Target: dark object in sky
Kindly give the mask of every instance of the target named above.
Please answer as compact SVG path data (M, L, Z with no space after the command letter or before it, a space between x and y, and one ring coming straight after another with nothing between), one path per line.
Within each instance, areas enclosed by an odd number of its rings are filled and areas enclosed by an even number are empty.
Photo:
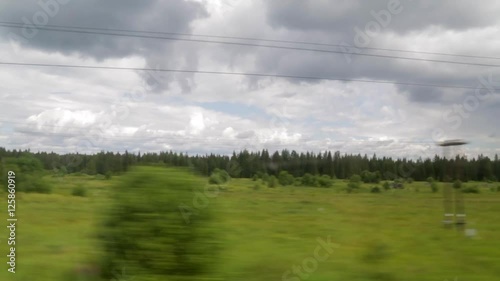
M464 145L468 143L468 142L458 139L454 139L456 140L448 140L438 143L438 145L443 147L448 146L453 146Z

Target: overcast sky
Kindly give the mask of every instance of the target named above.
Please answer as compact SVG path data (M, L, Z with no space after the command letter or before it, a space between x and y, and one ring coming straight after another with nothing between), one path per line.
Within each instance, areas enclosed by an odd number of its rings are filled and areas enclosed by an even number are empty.
M193 153L229 153L234 150L289 149L320 152L325 150L402 157L428 157L441 152L435 145L438 140L462 138L471 142L461 152L471 155L499 153L500 105L500 67L500 1L484 1L379 0L373 1L339 0L282 0L278 1L208 0L111 0L42 0L43 7L35 1L12 1L0 2L0 21L33 24L22 29L0 27L0 62L13 62L236 72L395 82L382 84L365 82L183 73L149 72L132 70L68 69L45 67L0 65L0 147L45 151L92 153L100 150L121 151L148 151L171 150ZM340 51L345 54L200 42L48 31L40 29L49 25L169 32L307 42L349 46L341 47L189 36L148 35ZM409 86L404 83L452 85L470 89ZM422 59L426 61L359 55L371 54ZM488 57L484 58L427 54L436 53ZM426 53L387 51L372 48L406 50ZM468 65L437 62L435 60L471 63Z

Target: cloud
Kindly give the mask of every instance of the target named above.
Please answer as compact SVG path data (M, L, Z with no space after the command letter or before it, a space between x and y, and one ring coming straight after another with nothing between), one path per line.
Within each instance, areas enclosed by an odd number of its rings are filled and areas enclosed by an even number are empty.
M447 29L456 30L485 27L498 23L497 15L500 10L500 5L494 1L484 1L479 5L466 0L454 1L449 0L443 1L431 1L425 0L421 1L403 0L378 0L366 2L357 0L351 1L346 0L338 1L313 1L285 0L283 1L265 1L266 7L267 20L272 27L310 31L315 31L319 30L334 33L351 33L355 26L362 28L371 20L376 20L372 13L378 14L380 10L389 10L388 7L393 5L402 11L407 10L403 18L394 17L394 23L388 26L388 30L400 33L408 33L426 29L430 27L437 26Z
M500 129L497 119L499 102L498 85L493 82L495 92L479 103L455 129L451 128L460 112L454 110L475 95L473 90L352 82L197 74L189 75L154 72L70 69L0 66L2 106L0 146L60 151L82 151L117 150L142 151L171 149L196 153L216 152L225 153L244 148L252 149L339 150L346 152L395 156L440 153L434 147L433 132L442 128L446 137L472 139L470 151L495 152L498 143L492 134ZM355 52L417 58L496 64L497 60L347 48L351 54L333 54L305 51L95 35L40 31L32 39L11 44L9 31L21 31L1 28L0 37L0 60L46 63L133 67L170 68L262 73L349 79L356 79L474 87L485 87L481 80L500 77L499 68L433 62L356 56ZM365 32L366 24L376 20L373 14L387 8L388 1L262 1L239 1L231 0L209 1L91 1L69 1L48 24L205 34L355 45L356 27ZM500 45L498 37L498 3L491 1L476 3L461 1L401 1L402 11L391 16L391 22L369 37L368 47L477 55L494 57ZM40 5L11 2L2 6L1 18L12 21L32 20ZM303 47L343 50L335 47L299 45ZM254 41L250 42L286 46L291 44Z
M155 0L136 1L132 0L118 0L104 1L91 0L87 1L65 1L69 4L59 5L58 11L53 18L49 18L48 24L66 26L107 28L124 30L165 31L175 33L190 33L193 21L207 17L207 12L203 5L195 1L173 0L166 2ZM141 56L145 58L147 67L156 68L197 68L197 57L184 51L186 46L175 41L168 40L148 39L130 37L48 31L34 28L34 37L16 41L23 47L27 47L48 52L53 52L93 59L100 61L133 56ZM44 11L36 1L29 4L18 2L10 2L3 14L4 21L29 22L34 26L43 27L44 23L38 26L33 18L38 11ZM175 79L180 80L179 84L187 91L189 87L188 76L184 75L162 75L162 79L155 79L148 76L144 76L153 90L163 90ZM6 35L5 38L23 38L23 29L12 29L17 36ZM114 33L137 34L128 32L110 32Z

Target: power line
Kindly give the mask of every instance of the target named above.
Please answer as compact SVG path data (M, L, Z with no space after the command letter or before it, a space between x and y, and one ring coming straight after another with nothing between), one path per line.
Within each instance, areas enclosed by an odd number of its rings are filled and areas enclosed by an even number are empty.
M43 27L37 27L38 30L55 31L86 34L96 34L114 36L133 37L140 38L159 39L177 41L182 41L204 43L210 43L231 45L244 46L267 48L292 50L340 54L345 54L359 56L372 57L390 59L394 59L440 63L474 66L489 67L500 67L500 65L480 63L462 62L445 60L431 59L426 59L406 57L386 55L360 53L354 52L306 48L281 46L234 42L219 41L196 39L151 36L147 35L138 35L114 33L78 30L64 29L58 29ZM22 26L16 26L12 25L10 26L0 24L0 26L15 28L22 28Z
M437 88L465 89L472 90L491 90L491 89L484 87L459 86L455 85L431 84L419 83L376 80L353 79L345 78L334 78L324 77L304 76L277 74L250 73L236 72L213 71L191 70L152 68L126 67L99 66L79 65L54 64L32 63L10 62L0 62L0 65L23 66L48 67L69 68L94 69L111 70L129 70L140 71L163 72L186 73L197 74L225 75L259 77L282 78L306 80L322 80L329 81L354 82L380 84L387 84L426 87Z
M364 50L383 51L397 52L418 54L447 56L458 57L500 60L500 57L481 56L461 54L457 54L436 52L416 51L399 49L369 47L358 47L342 44L321 43L315 42L269 39L263 38L241 37L232 36L210 35L202 34L182 33L170 32L148 31L140 30L120 29L89 27L68 26L56 25L45 25L42 27L36 27L37 29L46 28L63 28L69 30L73 29L88 30L108 31L127 32L149 34L174 35L177 36L188 36L212 38L257 41L268 42L294 44L299 44L315 46L335 47L346 48L356 48ZM6 21L0 21L0 26L19 28L24 28L26 24Z

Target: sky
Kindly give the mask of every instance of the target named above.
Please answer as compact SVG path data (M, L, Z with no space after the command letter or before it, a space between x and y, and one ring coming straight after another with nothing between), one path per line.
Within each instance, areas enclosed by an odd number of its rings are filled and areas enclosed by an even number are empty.
M499 152L500 82L500 1L480 1L381 0L367 1L345 0L283 0L279 1L205 0L108 0L62 0L12 1L0 3L0 22L21 23L23 28L0 26L0 146L12 149L26 149L64 153L94 153L99 151L138 152L173 150L193 154L218 153L226 154L244 149L253 150L339 151L345 153L414 158L427 158L443 152L435 143L449 139L465 139L470 143L454 151L470 156L481 154L492 156ZM53 25L67 27L102 28L101 33L120 33L116 29L142 32L129 33L140 36L115 36L85 32L81 33L43 30ZM2 64L11 63L82 65L133 68L137 70L64 68ZM235 75L183 72L164 72L150 69L170 69L196 71L269 74L289 77ZM159 32L191 35L173 35L143 32ZM180 38L190 40L168 40L157 37ZM249 39L210 37L205 35L245 38ZM454 87L418 86L414 84L422 84Z

